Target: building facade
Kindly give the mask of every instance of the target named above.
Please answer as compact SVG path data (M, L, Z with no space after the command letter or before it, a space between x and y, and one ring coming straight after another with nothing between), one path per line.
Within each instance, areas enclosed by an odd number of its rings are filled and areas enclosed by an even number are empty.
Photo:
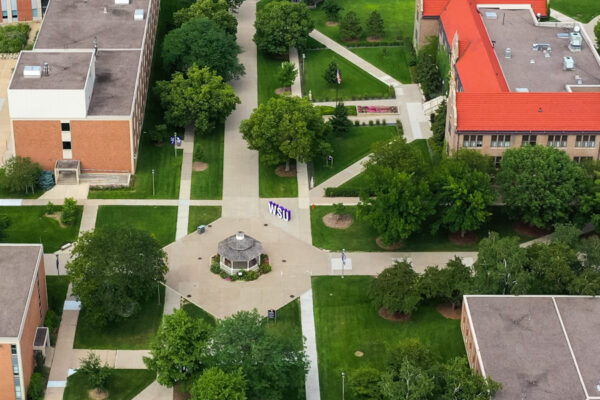
M43 12L43 5L42 0L1 0L0 4L1 10L1 15L0 22L14 22L38 20L42 18Z
M41 164L44 169L53 170L58 160L78 160L83 173L134 173L144 116L159 9L159 0L116 0L108 6L73 0L53 0L49 6L33 50L21 52L8 89L8 102L12 128L12 137L16 155L28 157Z
M26 399L26 393L35 365L35 350L43 351L48 344L47 329L37 330L43 325L48 306L43 255L43 249L41 245L22 245L0 244L0 274L2 278L0 282L0 392L2 400L21 400Z

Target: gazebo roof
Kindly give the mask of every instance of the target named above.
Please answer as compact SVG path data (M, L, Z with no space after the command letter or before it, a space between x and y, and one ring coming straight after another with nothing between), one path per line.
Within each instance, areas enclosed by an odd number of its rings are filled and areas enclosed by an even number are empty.
M247 235L242 232L238 232L238 233L227 238L218 244L218 254L225 257L231 261L246 261L246 262L258 257L262 252L262 243Z

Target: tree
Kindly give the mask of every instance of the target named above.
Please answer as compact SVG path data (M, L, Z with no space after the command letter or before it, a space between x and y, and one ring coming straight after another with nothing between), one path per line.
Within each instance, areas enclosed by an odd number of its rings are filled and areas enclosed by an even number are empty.
M166 124L158 124L151 128L151 129L149 133L150 135L151 140L156 143L162 143L166 141L169 137L170 135Z
M278 73L277 77L279 84L283 87L290 87L293 83L297 76L298 71L294 63L288 62L282 62L281 67Z
M467 291L471 284L472 277L471 271L462 261L457 255L453 260L448 261L446 268L440 269L436 266L427 267L420 280L419 285L419 291L426 299L436 299L451 303L454 308L462 303L463 294Z
M399 342L396 347L392 348L389 354L388 363L392 370L397 370L400 368L404 361L408 361L416 367L424 370L428 369L438 361L436 355L428 348L423 345L418 339L412 338L406 338Z
M431 127L432 133L433 133L432 140L437 147L441 150L443 148L445 140L446 123L447 109L447 105L446 100L443 100L436 110Z
M374 189L375 198L368 193L363 192L358 206L359 216L381 234L381 239L384 244L391 244L406 239L421 229L428 217L435 213L435 202L432 198L432 194L427 180L418 178L405 172L398 173L388 168L378 168L381 173L379 179L383 182L387 182L385 185Z
M455 400L459 399L478 400L492 400L497 392L501 389L501 384L494 381L489 377L485 378L473 371L469 366L466 358L462 357L457 357L452 359L442 367L442 393L439 400Z
M570 267L578 262L575 252L566 244L554 241L548 244L544 243L535 243L527 247L528 267L532 274L531 288L527 294L569 294L568 289L576 277L576 272Z
M178 72L174 74L171 81L158 81L156 87L161 99L161 103L166 110L165 115L166 122L173 126L185 127L193 123L197 133L204 134L214 129L217 123L223 123L240 102L233 89L229 84L223 82L223 78L219 76L208 68L199 68L193 65L185 74Z
M11 158L5 162L4 167L0 169L0 187L11 192L23 192L27 193L31 190L32 194L33 193L38 182L42 170L39 164L32 161L30 158L26 157L17 156Z
M370 15L366 23L366 29L367 35L379 38L383 36L384 32L384 22L381 16L377 11L373 11Z
M427 99L431 98L436 94L440 92L442 88L442 77L437 62L438 41L437 37L430 37L427 44L421 48L417 56L416 73L416 81L420 84L424 94Z
M362 31L361 21L356 13L351 10L344 15L340 24L340 30L339 28L340 35L343 41L348 41L357 40L360 38Z
M216 366L227 372L236 371L241 368L247 380L246 392L249 398L258 398L268 400L282 399L286 390L295 389L298 382L302 382L307 369L307 360L303 345L298 346L297 342L288 335L278 334L266 329L266 322L255 310L251 312L241 311L228 318L219 321L208 343L207 352L212 366Z
M319 111L313 106L309 100L304 98L284 96L282 97L269 99L267 103L262 104L251 114L250 118L241 122L240 131L251 149L259 150L261 160L271 166L286 162L286 170L289 170L289 159L296 159L301 162L311 161L315 156L331 153L330 145L326 142L327 128Z
M106 390L106 386L113 371L106 362L103 366L100 358L95 352L89 351L87 357L80 359L80 365L78 369L78 372L85 375L88 381L89 386L102 392Z
M247 400L245 392L247 383L241 368L231 373L227 373L217 367L213 367L204 371L200 377L193 385L191 389L192 400Z
M170 315L164 315L162 323L150 347L150 357L145 357L144 362L148 369L156 372L158 384L170 387L178 383L189 383L202 372L205 367L203 352L209 338L211 328L201 318L192 318L183 309L179 309Z
M27 400L44 400L44 393L46 384L42 374L38 372L34 372L31 376L27 391Z
M580 198L582 194L588 192L591 185L591 181L580 166L575 163L565 152L552 147L542 146L528 146L519 148L505 150L496 179L499 184L510 215L514 218L519 218L524 222L540 228L549 228L558 223L565 223L571 221L576 212L577 206L574 201Z
M596 45L596 46L599 52L600 50L600 21L598 21L595 26L594 28L594 32L596 39L597 44Z
M73 225L77 217L78 210L77 205L77 201L72 198L65 198L64 201L61 212L61 222L66 225Z
M334 133L340 135L348 133L353 124L348 117L348 111L345 106L343 102L341 102L336 104L333 114L329 122L331 126Z
M527 262L526 250L520 247L518 238L514 237L499 238L497 233L491 232L488 238L483 239L479 244L479 251L477 260L473 266L474 272L473 285L473 289L476 293L489 294L527 294L531 286L531 274L524 268Z
M168 270L165 253L156 239L147 232L128 227L99 227L92 231L84 232L79 237L72 251L72 257L66 267L72 286L72 292L81 302L87 318L100 327L110 321L131 316L139 309L139 303L155 293L157 285L165 281L165 275Z
M385 400L405 399L408 400L427 400L431 397L431 393L435 387L433 378L424 370L414 365L408 360L404 360L397 370L388 372L383 374L379 386L381 392Z
M284 1L277 1L268 4L257 12L255 25L256 31L254 36L254 40L259 50L272 54L287 54L292 47L304 47L309 34L314 28L314 24L310 16L310 12L305 3L301 2L296 3Z
M369 367L363 367L349 374L349 387L355 398L365 400L380 399L381 394L378 386L381 378L381 373L376 369Z
M226 81L238 78L244 74L244 68L237 59L241 51L234 37L223 30L212 20L203 18L194 18L185 23L180 27L172 30L165 36L161 54L165 70L172 71L185 71L194 65L200 67L207 67L214 71Z
M215 22L222 30L231 35L235 36L237 32L237 19L229 11L230 5L224 0L198 0L187 8L183 8L177 11L173 15L174 22L178 27L192 19L202 17L207 18Z
M326 0L322 6L321 7L325 12L329 21L337 21L339 14L339 12L343 10L343 7L338 4L335 0Z
M389 313L394 313L400 312L409 315L416 310L421 298L418 292L417 283L419 277L410 264L404 261L396 261L393 265L382 271L371 283L369 290L369 295L374 306L378 308L385 307Z
M228 4L231 11L233 12L237 12L238 8L240 7L244 0L226 0L227 4Z
M378 145L374 150L370 158L365 164L365 170L369 177L369 181L375 182L374 186L378 187L382 187L386 185L386 181L378 178L383 174L383 170L390 169L395 172L402 172L422 178L429 174L429 169L427 165L422 152L417 148L407 143L405 139L401 137L389 142Z
M329 64L323 75L326 82L332 85L333 85L337 84L337 74L338 68L337 64L333 59Z

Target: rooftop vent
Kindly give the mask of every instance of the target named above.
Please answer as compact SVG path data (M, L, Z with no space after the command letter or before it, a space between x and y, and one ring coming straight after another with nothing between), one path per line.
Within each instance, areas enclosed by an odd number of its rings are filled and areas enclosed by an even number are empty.
M504 54L504 58L508 59L512 58L512 52L511 48L506 48Z
M573 32L570 33L570 38L569 49L572 51L581 51L582 45L583 40L580 32L580 28L579 26L575 26Z
M243 231L238 231L236 234L236 240L243 240L245 237L245 235Z
M115 5L128 5L130 4L130 0L115 0Z
M134 12L134 20L136 21L140 21L144 20L144 10L142 9L136 9Z
M497 19L497 17L498 17L496 12L485 12L485 15L487 19Z
M517 88L516 87L515 92L520 93L528 93L529 91L529 89L527 88Z
M578 85L582 85L583 83L583 81L580 75L576 75L575 78L576 81Z
M565 56L564 58L563 56L563 70L567 71L568 70L570 71L575 69L575 63L573 58L569 56Z
M25 66L23 72L23 76L26 78L41 78L42 74L42 67L40 66Z

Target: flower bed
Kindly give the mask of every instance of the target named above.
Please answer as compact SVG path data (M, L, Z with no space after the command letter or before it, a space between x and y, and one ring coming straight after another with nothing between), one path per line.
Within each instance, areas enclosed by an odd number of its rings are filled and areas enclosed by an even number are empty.
M248 281L252 281L258 279L258 277L264 274L271 272L272 268L269 262L268 254L261 254L260 259L260 263L259 267L257 271L240 271L236 274L230 275L221 269L219 259L219 255L215 255L211 258L211 262L210 269L214 274L218 274L224 279L228 281L235 281L239 280Z
M399 109L395 106L357 106L357 110L359 114L361 113L365 114L374 113L383 114L381 113L392 114L397 114Z

